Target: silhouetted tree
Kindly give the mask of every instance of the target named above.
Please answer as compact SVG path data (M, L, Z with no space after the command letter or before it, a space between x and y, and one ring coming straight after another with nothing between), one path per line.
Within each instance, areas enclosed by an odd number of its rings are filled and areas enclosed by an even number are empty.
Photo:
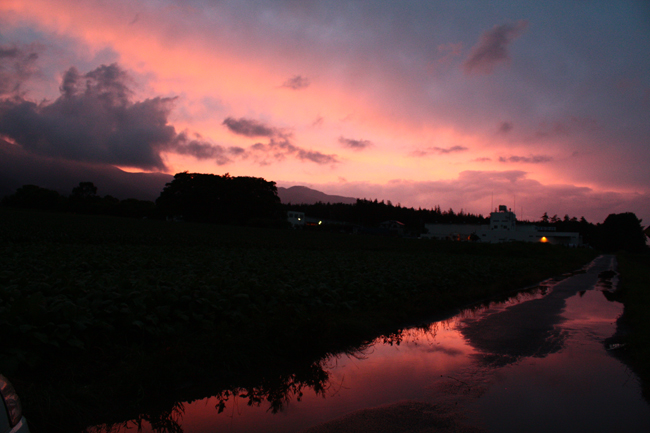
M598 246L606 251L614 252L619 250L623 250L631 252L641 252L647 249L641 221L634 213L628 212L619 214L610 214L605 220L602 225L598 226Z
M156 205L163 214L169 216L181 216L188 221L240 224L250 224L255 221L279 219L283 218L280 202L274 182L254 177L231 177L228 173L222 176L211 174L204 174L183 172L175 175L173 181L167 184L156 201Z
M549 223L549 219L548 214L546 211L541 218L541 222L544 224L545 224Z
M16 190L14 194L4 197L1 204L8 206L45 210L61 210L65 205L66 199L56 191L44 188L34 185L24 185Z
M100 206L101 197L97 196L97 188L93 182L80 182L78 186L73 188L70 196L69 197L69 209L74 212L85 213L102 213Z
M88 199L92 199L97 197L97 188L93 182L80 182L79 185L72 190L71 198Z

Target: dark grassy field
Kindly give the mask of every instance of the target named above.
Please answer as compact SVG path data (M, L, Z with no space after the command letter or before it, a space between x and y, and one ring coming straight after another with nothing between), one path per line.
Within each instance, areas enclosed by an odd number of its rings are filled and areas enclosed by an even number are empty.
M629 334L625 335L623 342L627 343L623 356L640 378L644 397L648 401L650 401L650 254L640 254L618 253L617 258L619 267L620 279L619 285L620 295L625 306L621 322Z
M281 399L302 386L322 387L328 375L318 367L318 360L330 353L358 346L369 340L459 306L496 296L581 267L596 255L595 251L534 244L488 245L300 231L177 223L80 215L40 213L0 208L0 328L3 344L0 348L0 371L15 383L34 431L78 431L91 424L117 422L145 413L163 417L176 400L228 394L234 389L258 390L249 394L258 399ZM201 383L200 387L183 385Z

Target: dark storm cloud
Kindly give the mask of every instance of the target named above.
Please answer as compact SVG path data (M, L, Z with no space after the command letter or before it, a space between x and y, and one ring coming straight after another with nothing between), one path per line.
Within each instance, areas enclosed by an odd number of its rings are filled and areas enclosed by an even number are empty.
M284 82L281 87L289 88L295 90L297 90L308 87L310 84L310 80L306 77L299 75L297 75L289 79Z
M177 134L174 127L167 122L175 98L158 97L135 102L131 101L132 93L128 87L129 77L117 64L103 65L83 75L74 68L68 69L64 74L60 88L61 96L51 103L35 103L17 96L0 101L0 134L9 138L30 152L43 155L78 161L129 166L144 169L164 169L165 165L159 154L164 151L192 155L200 159L213 158L219 163L224 163L227 150L195 138L190 140L185 133Z
M544 155L531 155L530 157L516 156L503 157L499 157L499 162L510 163L533 163L535 164L540 163L544 163L552 161L554 159L550 156Z
M474 46L469 56L463 64L465 72L469 74L476 73L480 73L487 74L491 73L496 64L509 60L508 46L511 42L522 34L528 25L528 21L521 20L513 24L505 24L496 26L482 35L477 45Z
M362 140L364 139L359 140L351 139L341 136L338 140L343 146L355 150L362 150L373 145L369 140Z
M427 147L426 149L422 149L416 150L411 153L413 157L414 156L418 157L427 156L433 154L443 155L453 153L463 152L469 150L469 148L462 146L457 145L450 147L446 148L436 147Z
M17 95L20 93L22 84L35 72L34 64L39 55L32 49L19 48L15 46L4 45L0 45L0 97L5 97L11 95Z

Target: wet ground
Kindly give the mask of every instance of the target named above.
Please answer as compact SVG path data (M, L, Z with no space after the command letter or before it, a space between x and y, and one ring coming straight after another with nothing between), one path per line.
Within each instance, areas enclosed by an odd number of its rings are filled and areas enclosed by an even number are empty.
M295 397L274 415L265 404L249 406L245 397L232 397L226 402L224 412L218 413L215 398L180 405L178 420L183 432L294 432L315 433L338 432L541 432L610 431L650 432L650 405L642 399L637 378L607 350L605 340L616 332L616 320L622 311L622 305L608 300L610 291L616 288L615 260L613 256L601 256L583 270L558 281L547 281L538 288L486 307L468 309L451 318L418 328L406 329L399 335L378 339L358 354L333 357L325 363L330 375L324 394L305 391L299 402Z

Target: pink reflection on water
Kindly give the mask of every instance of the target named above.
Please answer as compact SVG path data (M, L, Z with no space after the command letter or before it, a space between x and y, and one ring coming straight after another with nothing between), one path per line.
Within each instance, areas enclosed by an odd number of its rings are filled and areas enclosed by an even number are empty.
M467 405L474 414L476 423L481 424L489 431L510 432L570 432L575 431L608 432L620 431L631 432L650 432L650 407L642 399L636 377L622 364L607 353L603 346L603 340L613 335L616 329L615 319L622 313L622 305L607 301L600 290L592 290L568 299L566 308L563 314L565 321L561 326L570 334L563 350L543 358L528 358L519 363L501 368L492 375L494 382L480 398Z
M270 432L296 432L316 424L336 418L356 410L404 400L423 400L430 394L427 385L441 376L446 376L461 366L471 364L469 356L473 351L455 328L455 320L435 323L424 329L410 329L403 332L399 343L385 343L383 339L377 339L365 350L353 356L340 355L327 360L327 366L330 371L330 384L324 396L317 395L311 390L306 390L300 401L290 401L279 414L272 415L264 403L260 406L247 406L247 399L238 397L229 400L223 413L217 414L215 406L219 401L213 397L186 405L183 427L185 433L212 431L243 432L261 431Z

